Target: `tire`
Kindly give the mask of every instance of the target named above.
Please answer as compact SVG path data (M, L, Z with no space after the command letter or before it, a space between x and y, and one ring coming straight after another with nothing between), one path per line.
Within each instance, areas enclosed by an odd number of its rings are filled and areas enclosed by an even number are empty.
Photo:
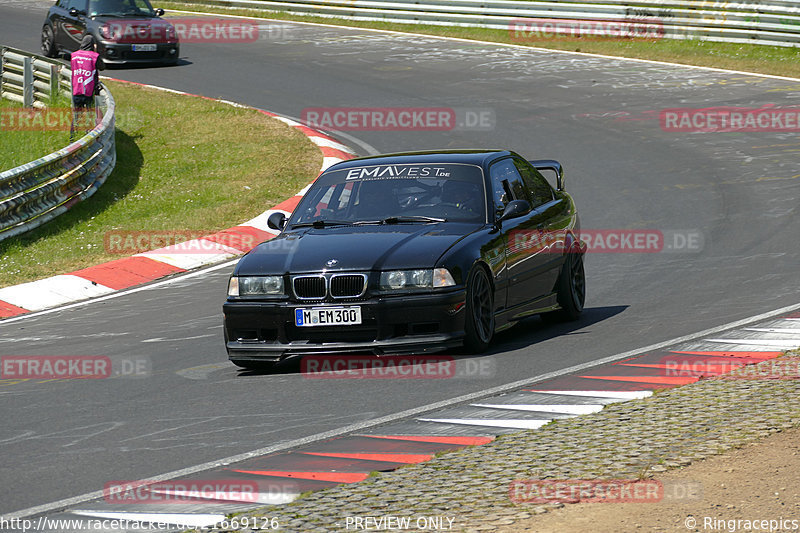
M54 58L57 54L53 30L47 23L42 29L41 42L41 48L42 52L45 57Z
M574 246L567 254L556 284L557 290L557 300L562 309L553 312L541 314L541 318L547 322L564 321L573 321L579 319L584 307L586 289L583 255Z
M229 360L235 365L243 369L249 370L253 370L264 371L271 369L276 363L270 362L262 362L245 360L233 359Z
M486 350L490 344L494 333L495 324L494 311L494 296L490 280L485 269L481 267L475 267L471 273L467 285L465 331L464 347L472 353L480 353Z

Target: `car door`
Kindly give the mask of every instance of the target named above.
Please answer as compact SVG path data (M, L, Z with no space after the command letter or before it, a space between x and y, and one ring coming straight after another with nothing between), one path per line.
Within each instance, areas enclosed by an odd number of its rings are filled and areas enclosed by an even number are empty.
M505 243L507 284L506 289L506 307L510 309L524 305L548 294L552 290L552 285L548 286L546 272L549 259L545 250L537 245L537 240L545 225L545 215L540 211L533 209L528 213L518 218L503 221L501 229ZM533 201L513 158L509 157L494 163L489 169L493 190L496 209L495 218L499 217L507 203L513 200Z
M572 220L567 202L557 196L549 183L530 163L520 158L514 157L514 163L520 173L531 198L531 204L534 210L538 215L538 245L543 255L543 268L539 275L542 286L549 291L554 289L563 261L563 255L565 236L564 228L570 227Z
M55 30L56 34L55 38L59 47L69 52L75 51L79 49L81 40L86 30L86 18L87 0L66 0L66 7L60 16L60 20ZM77 10L78 14L74 16L69 13L73 8Z

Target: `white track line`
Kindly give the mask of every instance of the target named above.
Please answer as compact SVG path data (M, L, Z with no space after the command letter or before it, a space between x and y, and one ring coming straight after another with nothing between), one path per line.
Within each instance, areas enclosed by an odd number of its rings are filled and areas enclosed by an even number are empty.
M800 334L800 328L744 328L745 331L764 332L770 333L787 334Z
M721 343L734 345L751 346L782 347L785 349L791 349L800 347L800 338L779 340L775 339L743 339L739 338L735 339L723 339L704 339L705 342Z
M633 391L565 391L533 390L533 392L540 394L562 395L612 399L618 401L626 401L646 398L653 395L652 390Z
M420 418L419 421L447 424L464 425L511 429L538 429L552 421L550 419L544 420L528 420L522 419L518 420L500 419L434 419Z
M558 414L581 415L595 413L601 411L605 405L601 404L477 404L470 404L470 406L492 409L499 409L523 411L528 411Z

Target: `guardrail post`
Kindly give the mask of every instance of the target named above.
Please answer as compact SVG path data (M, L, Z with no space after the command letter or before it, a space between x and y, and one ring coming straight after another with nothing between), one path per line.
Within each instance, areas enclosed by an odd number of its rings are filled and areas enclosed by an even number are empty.
M6 47L0 47L0 95L2 95L4 91L4 79L3 75L5 72L5 57Z
M33 107L34 99L33 72L33 67L32 58L27 56L23 58L23 105L26 107Z
M55 104L60 91L59 75L59 66L52 64L49 67L49 90L50 104Z

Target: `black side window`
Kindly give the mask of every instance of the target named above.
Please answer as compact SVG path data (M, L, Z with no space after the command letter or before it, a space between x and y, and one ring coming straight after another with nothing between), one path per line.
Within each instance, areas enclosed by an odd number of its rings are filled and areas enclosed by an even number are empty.
M65 9L67 8L67 0L58 0L56 4L56 8L57 7Z
M554 196L552 188L543 176L534 168L524 161L514 159L514 163L519 171L532 199L531 203L534 208L554 200Z
M509 158L494 164L490 167L490 175L492 183L494 202L497 212L501 213L507 204L512 200L525 200L530 201L527 189L524 184L522 178L513 161Z
M61 0L67 2L66 9L69 10L73 8L77 9L79 11L86 11L86 0Z

